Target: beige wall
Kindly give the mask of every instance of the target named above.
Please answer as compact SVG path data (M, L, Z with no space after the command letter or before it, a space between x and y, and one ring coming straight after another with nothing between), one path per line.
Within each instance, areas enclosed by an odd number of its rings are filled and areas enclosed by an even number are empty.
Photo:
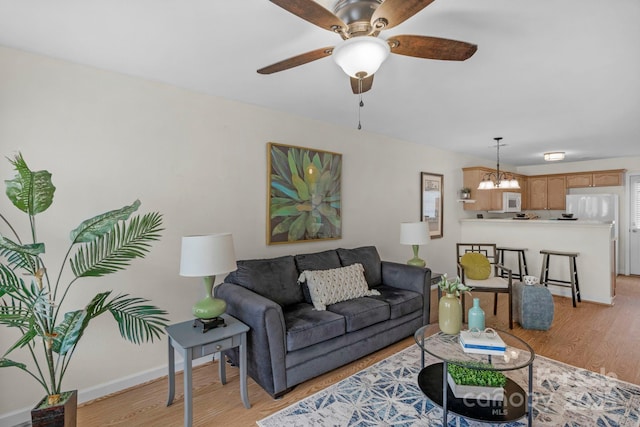
M32 170L49 169L57 189L53 206L37 218L41 239L47 243L47 265L50 270L57 268L67 243L68 232L88 217L141 199L143 212L160 210L164 215L166 231L145 260L137 261L128 271L103 278L82 281L75 285L66 310L81 308L97 292L110 289L152 299L154 303L168 310L172 322L190 319L190 307L202 294L200 281L178 276L180 237L185 234L228 231L233 233L238 258L266 257L369 244L377 245L383 259L403 262L411 257L411 249L399 244L399 223L419 219L419 172L444 173L444 239L435 240L419 252L436 271L454 273L454 244L458 239L461 207L455 200L462 178L460 167L475 160L460 155L348 128L341 128L248 105L186 91L182 89L0 47L0 174L3 180L14 176L6 157L21 151ZM337 241L273 246L265 245L266 195L266 143L271 141L343 153L343 238ZM166 372L166 340L142 346L131 345L120 338L112 318L104 317L91 324L78 349L65 380L66 388L79 388L81 401ZM17 370L1 369L0 374L0 424L10 419L7 414L28 409L44 394L31 378ZM2 195L2 209L24 236L28 225ZM7 348L16 337L4 327L0 334L0 352Z

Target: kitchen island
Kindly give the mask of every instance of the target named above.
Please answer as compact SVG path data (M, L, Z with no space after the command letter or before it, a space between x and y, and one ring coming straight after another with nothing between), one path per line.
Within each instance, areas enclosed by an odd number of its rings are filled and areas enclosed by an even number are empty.
M584 221L542 220L537 219L525 220L503 219L462 219L461 224L461 243L495 243L499 246L525 248L529 275L540 277L542 265L541 249L568 252L578 252L577 265L580 291L582 300L611 305L615 296L616 256L616 244L613 225L608 223ZM569 261L564 257L552 257L550 264L550 277L555 279L569 280ZM571 297L570 288L549 285L549 289L553 294ZM504 265L517 271L517 261L506 252Z

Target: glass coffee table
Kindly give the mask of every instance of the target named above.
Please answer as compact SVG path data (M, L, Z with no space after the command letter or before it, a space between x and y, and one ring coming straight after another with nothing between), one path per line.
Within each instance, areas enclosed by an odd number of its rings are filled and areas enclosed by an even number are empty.
M442 332L433 333L433 325L426 325L417 330L414 335L415 341L423 351L421 357L421 371L418 377L418 385L428 398L437 405L443 408L443 425L447 425L447 417L449 411L461 416L478 421L499 423L513 421L528 416L528 426L532 426L532 399L534 351L526 342L515 336L504 331L496 331L506 345L505 356L465 353L459 342L459 335L449 335ZM528 368L528 384L526 394L521 386L508 377L504 390L503 401L455 397L447 382L447 368L449 364L465 364L469 362L482 362L492 364L491 368L484 366L475 369L502 371L510 371ZM425 352L441 361L425 367Z

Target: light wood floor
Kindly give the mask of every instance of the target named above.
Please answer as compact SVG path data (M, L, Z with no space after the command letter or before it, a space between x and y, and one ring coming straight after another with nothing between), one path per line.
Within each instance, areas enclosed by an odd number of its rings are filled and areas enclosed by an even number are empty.
M617 296L613 307L584 302L574 309L570 299L555 297L555 317L550 331L525 330L516 325L512 332L528 342L538 354L576 366L607 374L632 383L640 384L640 320L640 277L619 276L618 281ZM413 344L414 339L410 337L369 356L302 384L279 400L274 400L249 377L248 386L251 409L245 409L240 401L238 369L227 367L227 383L224 387L218 381L217 362L208 363L193 370L194 426L256 426L255 422L273 413ZM78 426L181 426L183 422L183 403L182 374L176 377L176 399L171 407L166 407L167 385L166 377L82 405L78 410ZM501 329L508 329L505 295L500 296L497 318L492 315L492 294L475 294L481 298L481 304L485 311L487 325ZM434 291L432 295L432 327L437 331L437 298Z

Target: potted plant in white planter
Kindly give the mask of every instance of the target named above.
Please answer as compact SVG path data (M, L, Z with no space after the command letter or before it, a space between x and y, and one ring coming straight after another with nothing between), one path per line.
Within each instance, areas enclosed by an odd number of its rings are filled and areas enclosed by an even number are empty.
M470 199L471 197L471 189L467 187L464 187L460 189L460 198L463 199Z
M497 401L504 401L504 388L507 382L506 376L501 372L494 370L492 365L481 362L450 362L447 367L447 371L448 383L455 397L469 399L479 399Z
M76 391L63 392L62 382L76 348L92 319L109 312L117 323L121 337L138 344L159 338L164 332L166 311L149 304L147 300L126 294L113 296L111 291L99 292L83 307L64 313L59 310L74 286L79 286L78 279L103 276L125 269L133 259L144 257L150 248L150 243L159 239L163 217L156 212L130 217L139 208L139 201L119 209L110 211L81 222L70 234L70 245L57 270L48 268L45 262L45 244L38 239L35 216L49 208L53 201L55 189L48 171L31 171L19 153L14 159L9 159L17 173L14 179L6 181L6 194L15 207L27 214L29 223L29 242L22 239L17 231L0 212L0 324L18 330L18 340L0 355L0 368L18 368L34 378L43 388L47 396L42 402L47 417L60 412L67 416L64 426L75 425ZM18 349L27 349L30 356L30 364L11 359L11 353ZM32 413L33 426L43 425L38 416L39 412L37 406ZM65 398L69 402L64 410L49 408L64 404ZM68 282L63 282L63 277L72 277ZM71 273L62 274L67 267Z

